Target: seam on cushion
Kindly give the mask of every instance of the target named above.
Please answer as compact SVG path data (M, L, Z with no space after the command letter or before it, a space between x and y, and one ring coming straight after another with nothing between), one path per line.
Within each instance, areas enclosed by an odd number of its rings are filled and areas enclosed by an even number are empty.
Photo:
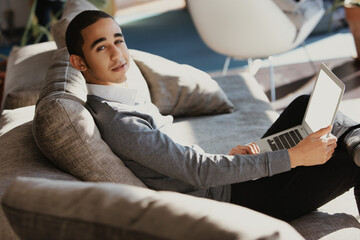
M70 62L68 59L66 62L66 63L65 80L64 78L65 82L64 80L65 85L64 86L64 90L61 96L64 96L66 90L68 79L69 66Z
M99 163L92 152L85 143L76 129L73 123L73 122L68 114L68 113L62 103L58 101L58 98L57 101L64 111L69 120L70 123L73 129L81 140L83 144L89 152L92 157L96 163L99 167L100 168L106 173L106 177L107 176L115 182L117 182L116 179L115 179L110 175L108 173Z
M61 95L58 98L71 100L76 101L80 103L84 106L85 106L86 102L85 102L78 97L70 93L65 93ZM55 96L55 95L56 94L52 95Z
M150 236L160 240L167 239L158 236L137 230L131 229L131 225L130 227L129 225L127 229L126 226L113 226L109 224L105 223L100 223L82 219L78 219L70 217L64 216L57 216L53 214L48 213L48 214L36 212L34 211L26 210L11 206L6 203L1 204L12 211L18 212L20 214L24 213L26 214L37 215L37 217L45 217L54 218L58 220L61 219L65 219L71 221L82 223L95 225L99 227L105 227L113 229L118 229L124 233L129 232L139 233L141 235Z
M85 106L86 102L83 101L83 100L71 93L61 92L63 93L53 92L43 97L39 102L38 100L37 105L45 99L47 99L55 96L58 100L58 98L74 100L74 101L78 101L80 103L84 106Z

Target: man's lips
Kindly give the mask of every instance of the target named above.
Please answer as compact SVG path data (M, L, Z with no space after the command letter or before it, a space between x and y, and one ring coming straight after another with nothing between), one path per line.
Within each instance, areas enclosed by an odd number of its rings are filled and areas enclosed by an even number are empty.
M110 70L114 71L119 71L123 70L126 65L126 63L121 63L123 64L120 64Z

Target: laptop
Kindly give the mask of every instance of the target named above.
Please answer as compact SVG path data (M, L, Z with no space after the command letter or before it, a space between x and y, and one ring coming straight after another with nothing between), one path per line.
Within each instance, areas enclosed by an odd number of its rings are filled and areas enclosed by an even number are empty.
M288 149L295 146L299 142L310 134L330 125L332 125L336 114L345 89L345 84L341 81L322 63L320 67L314 87L301 125L289 129L267 137L255 142L260 147L260 153L282 149Z

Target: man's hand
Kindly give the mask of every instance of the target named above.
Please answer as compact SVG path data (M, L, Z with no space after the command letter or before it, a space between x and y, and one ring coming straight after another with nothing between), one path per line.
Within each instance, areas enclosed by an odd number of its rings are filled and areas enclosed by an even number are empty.
M310 166L323 164L327 162L332 156L334 152L337 145L337 138L331 134L327 137L325 136L331 132L331 126L321 129L302 140L299 144L294 147L289 149L290 160L292 168L299 166Z
M229 155L241 154L242 155L248 155L259 154L260 150L258 146L254 143L252 143L244 146L242 145L238 145L230 151Z

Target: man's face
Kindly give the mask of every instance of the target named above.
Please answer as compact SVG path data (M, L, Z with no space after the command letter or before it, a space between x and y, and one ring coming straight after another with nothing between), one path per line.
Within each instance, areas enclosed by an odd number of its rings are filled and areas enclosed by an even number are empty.
M126 81L126 73L129 68L130 60L130 56L120 28L114 20L110 18L104 18L99 20L95 23L87 27L81 31L84 41L82 49L85 59L85 68L81 69L87 82L94 84L110 85L116 83L121 83Z

